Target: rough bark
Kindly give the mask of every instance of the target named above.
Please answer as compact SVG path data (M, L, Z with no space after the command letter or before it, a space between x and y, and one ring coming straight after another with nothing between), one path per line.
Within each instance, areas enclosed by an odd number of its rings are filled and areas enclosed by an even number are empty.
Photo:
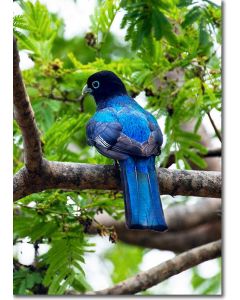
M25 88L22 78L21 73L19 66L19 62L20 60L18 52L16 39L14 37L13 44L13 88L14 110L14 116L22 132L24 145L24 161L27 168L29 172L35 172L41 169L42 159L42 153L40 136L35 120L33 111L27 94Z
M221 254L221 241L219 240L193 249L185 252L150 269L148 271L142 272L133 277L121 282L113 287L98 291L88 294L103 295L126 295L135 294L145 290L167 279L172 276L180 273L205 261L219 257Z
M178 195L207 197L220 198L221 196L221 173L217 172L209 171L210 172L202 171L194 171L176 170L166 169L162 168L157 170L160 187L161 194Z
M117 190L121 189L120 175L114 166L108 165L96 165L75 163L59 162L49 162L44 160L41 173L33 174L23 167L14 177L14 200L17 200L32 193L39 192L44 190L53 189L75 190L90 189ZM161 168L157 170L160 189L162 194L177 195L187 195L203 197L210 197L217 198L221 197L221 174L218 172L192 171L173 170Z

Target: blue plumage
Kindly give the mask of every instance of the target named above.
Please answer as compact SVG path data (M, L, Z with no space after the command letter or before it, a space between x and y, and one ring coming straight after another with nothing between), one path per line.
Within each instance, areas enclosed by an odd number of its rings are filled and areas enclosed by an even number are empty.
M96 147L101 154L119 161L124 194L126 222L129 229L148 229L162 231L166 230L167 226L164 217L160 196L155 166L155 156L160 154L160 150L162 143L162 133L155 118L150 113L145 110L134 100L128 96L124 85L120 79L113 73L108 71L104 71L93 74L89 78L87 84L83 92L89 92L94 96L97 106L97 111L87 124L87 136L89 144Z
M126 221L129 228L136 229L149 229L163 231L167 229L162 208L158 186L156 173L154 165L155 161L154 157L144 158L135 158L129 157L128 159L120 161L121 173L122 181L124 185L124 190L126 214Z

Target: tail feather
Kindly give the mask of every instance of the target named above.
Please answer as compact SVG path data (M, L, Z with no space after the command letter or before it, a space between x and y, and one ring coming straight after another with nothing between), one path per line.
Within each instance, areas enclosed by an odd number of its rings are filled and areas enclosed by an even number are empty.
M159 191L155 166L155 158L153 157L143 159L130 157L126 160L120 161L121 174L124 191L125 208L126 222L128 227L132 229L150 229L160 231L165 231L167 227L164 217Z

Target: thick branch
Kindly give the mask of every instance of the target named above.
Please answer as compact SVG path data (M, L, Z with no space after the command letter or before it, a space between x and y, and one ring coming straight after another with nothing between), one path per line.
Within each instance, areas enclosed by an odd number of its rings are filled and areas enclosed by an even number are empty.
M35 122L34 115L30 102L28 98L22 78L21 73L19 66L19 62L20 60L18 52L16 39L14 37L13 44L13 87L14 109L14 116L18 124L21 129L23 135L24 147L24 159L26 167L29 171L34 172L40 169L42 161L42 153L40 137L38 129Z
M173 206L168 207L164 212L169 231L173 232L177 232L195 227L202 224L209 222L215 221L220 219L221 205L221 199L205 198L199 200L196 204L189 205L183 204L177 204ZM95 216L95 219L100 223L108 227L115 226L120 232L126 229L125 223L117 221L107 214L103 213ZM93 223L93 225L90 232L93 233L96 229ZM134 230L134 232L144 232L141 230Z
M152 231L147 232L134 230L129 230L123 227L116 227L116 231L118 236L118 239L128 244L140 246L144 248L152 248L162 250L167 250L179 253L210 242L218 240L221 236L221 223L218 221L214 221L209 223L197 226L192 228L177 232L169 231L164 234Z
M181 231L187 229L206 223L210 221L214 221L219 219L219 213L221 210L221 199L205 198L200 200L195 204L189 205L183 204L179 204L172 206L168 207L164 212L167 224L168 224L168 230L172 232ZM122 223L113 219L113 218L106 214L97 215L96 219L102 224L109 227L113 225L117 228L121 228L125 227L125 223ZM133 231L137 233L137 230ZM141 229L140 232L144 232Z
M202 199L199 199L197 203L190 205L186 205L186 203L182 204L175 205L166 209L165 214L166 220L168 224L169 231L179 231L187 229L206 223L210 221L214 221L219 220L220 216L221 208L221 199L206 198Z
M44 161L44 167L41 174L30 174L26 168L22 168L14 177L14 199L17 200L32 193L38 192L49 189L79 190L86 189L119 190L121 186L119 171L118 173L114 167L115 166L105 165L97 165L61 162L52 162ZM221 175L219 172L191 171L186 171L163 169L163 168L158 170L158 177L160 188L162 194L179 195L188 195L206 197L221 198Z
M219 257L221 254L221 242L220 240L193 249L176 256L172 259L166 261L157 266L150 269L148 271L142 272L110 288L105 289L94 293L96 295L126 295L135 294L145 290L169 278L203 262L212 259Z
M221 209L221 199L204 199L199 200L197 203L192 205L180 204L170 207L165 210L165 216L169 228L168 232L161 233L152 231L134 230L128 230L124 222L117 221L105 213L95 216L95 219L101 224L107 227L114 226L119 240L120 240L126 243L148 248L154 248L164 250L168 250L176 252L182 252L195 247L217 240L221 237L221 218L219 213ZM89 233L96 234L98 225L94 222L89 230Z

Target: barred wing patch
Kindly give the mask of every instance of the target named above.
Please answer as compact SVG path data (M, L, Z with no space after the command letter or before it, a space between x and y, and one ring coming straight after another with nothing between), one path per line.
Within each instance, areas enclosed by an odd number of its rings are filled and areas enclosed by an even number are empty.
M87 135L89 144L93 146L93 145L97 147L98 145L105 148L110 148L114 145L116 144L117 140L120 135L122 130L122 126L119 123L115 122L97 122L94 120L90 120L90 121L87 125Z
M148 157L152 155L160 155L160 143L161 137L156 127L152 131L147 141L141 143L133 139L122 133L122 127L120 123L116 122L97 122L92 119L87 125L87 130L88 144L97 148L100 153L111 158L116 159L125 159L128 155L133 156Z
M95 139L95 143L96 143L100 145L105 148L109 148L112 146L104 140L99 134Z

